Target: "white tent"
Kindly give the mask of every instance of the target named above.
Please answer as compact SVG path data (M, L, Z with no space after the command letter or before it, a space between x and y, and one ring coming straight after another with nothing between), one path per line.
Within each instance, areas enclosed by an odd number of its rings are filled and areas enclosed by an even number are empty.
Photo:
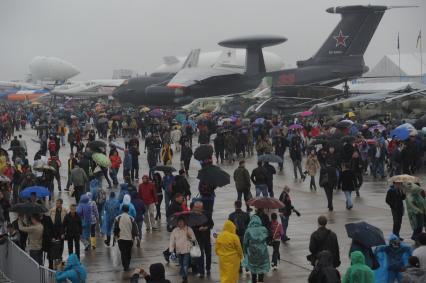
M423 53L423 63L421 68L421 58L420 53L405 53L400 55L400 69L399 66L399 54L386 55L366 74L363 76L368 77L395 76L395 78L386 78L385 81L406 81L425 82L426 68L426 53ZM421 69L423 73L421 75ZM379 80L383 82L383 79Z

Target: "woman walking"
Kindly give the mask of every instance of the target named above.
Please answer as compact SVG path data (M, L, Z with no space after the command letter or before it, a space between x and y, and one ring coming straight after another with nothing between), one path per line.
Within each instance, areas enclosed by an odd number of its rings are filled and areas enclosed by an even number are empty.
M178 257L180 268L180 274L182 278L182 283L187 283L188 271L189 266L190 262L190 251L192 243L196 239L193 230L187 226L186 219L180 216L177 222L177 226L172 232L170 236L169 251L176 251L176 256Z
M263 283L264 278L264 274L270 270L270 263L268 250L267 245L267 240L269 237L269 231L263 226L260 218L255 214L251 219L247 229L244 236L243 248L244 252L244 258L243 265L246 269L250 271L252 275L252 283Z
M236 233L236 226L229 220L227 220L224 225L223 231L218 237L216 243L215 251L219 258L219 264L221 283L233 283L238 282L240 265L241 261L243 257L243 252L241 246L240 240Z
M305 169L311 178L310 183L310 191L315 190L316 192L317 188L315 182L315 177L317 173L320 168L320 165L317 156L316 151L313 149L312 148L306 160L305 167Z

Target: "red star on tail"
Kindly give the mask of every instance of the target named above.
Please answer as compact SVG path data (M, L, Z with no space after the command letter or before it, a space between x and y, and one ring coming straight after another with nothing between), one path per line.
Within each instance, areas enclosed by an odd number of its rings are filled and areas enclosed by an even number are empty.
M346 41L348 37L349 39L349 36L347 36L343 35L342 30L340 30L339 34L337 36L333 36L333 37L336 41L336 47L337 47L341 46L346 47Z

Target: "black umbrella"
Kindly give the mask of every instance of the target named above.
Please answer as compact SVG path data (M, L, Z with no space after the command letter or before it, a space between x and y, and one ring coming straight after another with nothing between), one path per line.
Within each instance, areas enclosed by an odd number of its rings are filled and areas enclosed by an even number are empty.
M372 225L365 222L358 222L356 223L349 223L345 225L346 230L349 237L367 247L372 247L386 244L383 233L380 229Z
M213 154L213 148L211 145L205 144L206 145L201 145L198 147L196 149L194 153L194 158L199 161L205 160L211 158Z
M87 144L87 147L91 148L92 150L96 150L100 148L106 148L106 146L107 146L105 142L98 140L94 140L96 141L92 141Z
M258 157L258 161L267 162L275 163L279 163L283 162L283 159L280 157L274 154L264 154Z
M347 120L343 120L341 121L337 123L336 123L335 127L338 128L345 128L350 127L353 123Z
M176 227L177 225L178 220L180 217L184 217L188 226L193 227L200 226L204 224L208 221L207 216L203 214L198 212L188 211L187 212L183 212L177 213L169 217L168 221L168 225L172 227Z
M199 170L197 178L202 182L210 185L214 187L222 187L230 183L230 175L219 167L214 165L209 165Z
M172 172L176 172L177 170L173 166L165 165L159 165L154 168L155 171Z
M48 211L46 207L36 203L29 202L27 203L19 203L11 207L10 211L13 212L15 212L19 214L26 214L28 215L33 214L37 214L44 213Z
M312 145L327 144L328 142L328 140L324 139L315 139L309 144Z
M351 143L355 141L356 139L356 137L352 136L345 136L343 137L339 140L343 143Z

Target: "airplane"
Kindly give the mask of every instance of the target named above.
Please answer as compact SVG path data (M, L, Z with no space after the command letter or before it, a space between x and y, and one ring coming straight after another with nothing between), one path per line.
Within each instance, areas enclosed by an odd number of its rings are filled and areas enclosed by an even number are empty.
M365 64L363 56L371 40L374 33L386 10L393 8L401 8L406 6L394 7L367 5L369 6L342 6L330 8L325 11L329 13L342 15L340 21L314 56L306 60L297 62L297 68L267 72L262 48L286 42L287 38L279 36L256 36L236 38L222 41L218 45L229 48L239 48L246 49L246 63L244 72L222 67L205 68L199 67L182 69L173 76L164 77L164 82L160 84L161 88L156 91L149 91L150 85L145 85L145 92L132 99L133 103L157 105L173 105L190 102L195 98L225 95L241 92L255 88L260 82L263 77L268 76L272 77L274 86L304 86L308 85L331 86L359 77L369 69ZM113 96L119 100L121 95L127 91L119 86Z
M74 82L68 83L55 87L50 93L54 96L64 97L65 96L75 98L73 97L86 98L91 98L106 97L112 95L113 91L124 82L124 79L112 79L108 80L91 80L79 82Z
M151 97L161 96L165 95L166 97L170 96L179 95L180 90L167 87L166 85L175 74L180 70L198 67L209 68L223 68L241 73L245 71L245 50L227 49L221 51L201 52L196 56L193 55L194 50L189 54L187 58L181 57L168 56L163 59L165 63L158 67L149 76L137 77L124 81L123 84L114 91L113 97L121 103L127 103L136 105L151 104L155 105L155 101L151 101ZM264 52L265 67L268 71L281 70L284 66L283 60L275 54L270 52ZM183 98L181 104L191 103L192 99Z
M37 85L29 83L24 82L4 81L0 81L0 99L3 99L11 101L25 101L34 99L45 95L49 93L49 88L46 86Z

